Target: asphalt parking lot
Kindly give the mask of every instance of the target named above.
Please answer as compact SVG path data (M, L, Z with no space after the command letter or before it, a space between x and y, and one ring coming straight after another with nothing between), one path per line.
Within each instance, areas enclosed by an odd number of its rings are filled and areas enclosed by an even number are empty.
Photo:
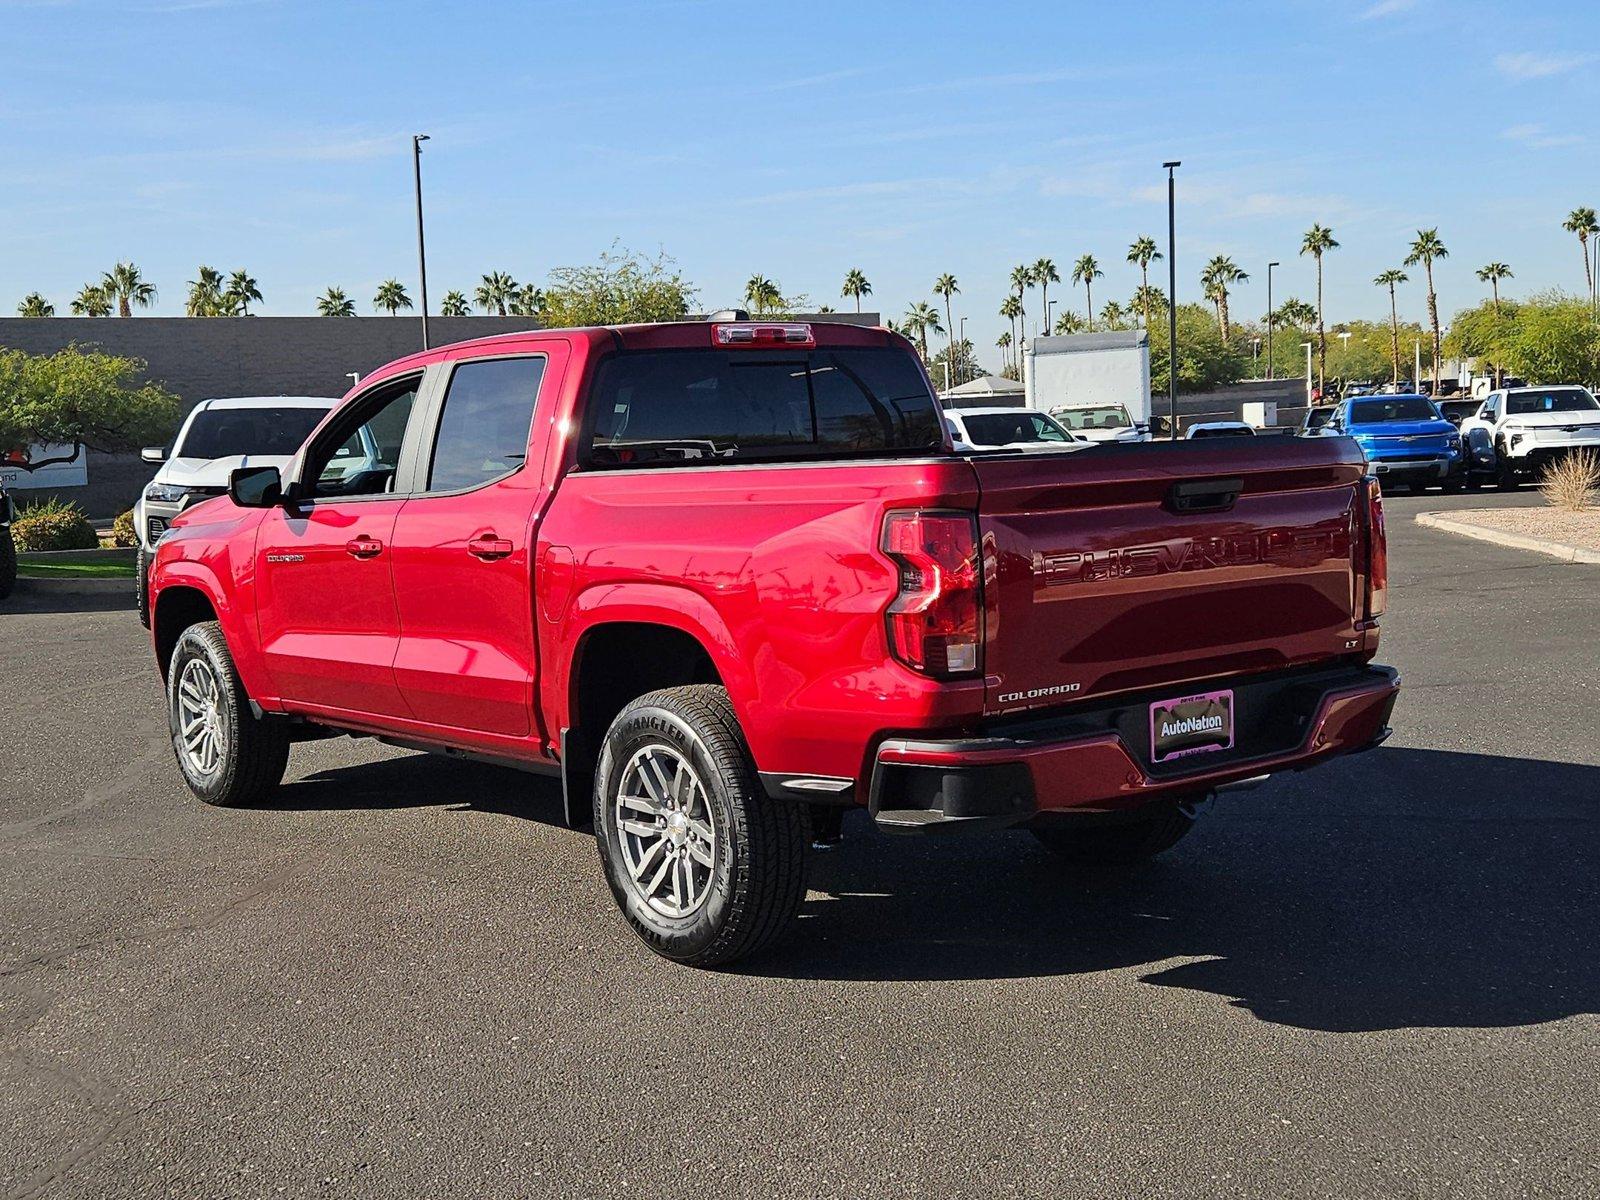
M1180 849L1123 883L1074 881L1022 832L935 843L878 837L855 822L843 847L817 858L802 919L784 944L726 974L686 971L647 954L613 911L590 839L559 827L559 794L541 780L342 740L297 747L279 803L263 811L211 811L180 785L144 634L130 610L51 612L27 600L0 618L0 1192L8 1196L1093 1196L1595 1196L1600 1188L1600 660L1600 571L1417 528L1418 509L1537 502L1536 496L1439 497L1388 500L1393 588L1382 653L1406 678L1391 742L1376 752L1222 800Z

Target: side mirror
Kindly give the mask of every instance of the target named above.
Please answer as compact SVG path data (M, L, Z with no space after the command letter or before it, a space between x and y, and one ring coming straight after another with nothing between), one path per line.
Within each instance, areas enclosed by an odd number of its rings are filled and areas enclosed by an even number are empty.
M243 508L273 508L283 502L283 492L281 478L278 468L271 466L236 468L230 475L228 494L234 504Z
M169 456L166 448L162 446L148 446L141 449L140 454L142 460L148 463L157 464L165 462Z

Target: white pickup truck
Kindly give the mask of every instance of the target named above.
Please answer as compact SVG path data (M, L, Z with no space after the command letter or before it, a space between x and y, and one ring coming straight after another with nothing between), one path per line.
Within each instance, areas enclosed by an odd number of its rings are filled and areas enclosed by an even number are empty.
M1535 478L1549 462L1581 448L1600 448L1600 404L1587 389L1573 384L1548 387L1522 387L1492 391L1474 414L1463 419L1460 426L1469 478L1492 473L1500 487L1510 489Z

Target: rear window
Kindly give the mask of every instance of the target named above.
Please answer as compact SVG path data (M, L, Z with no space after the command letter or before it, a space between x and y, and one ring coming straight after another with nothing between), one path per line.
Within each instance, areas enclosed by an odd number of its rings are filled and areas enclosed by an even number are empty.
M1040 414L1020 411L1014 414L962 414L961 419L975 445L1003 445L1036 441L1065 442L1070 439L1056 423Z
M328 409L305 407L240 408L208 408L197 413L172 457L194 458L211 460L242 455L287 456L294 454L325 415Z
M1350 421L1354 424L1364 424L1394 421L1408 421L1438 419L1439 415L1430 400L1419 396L1359 401L1350 405Z
M1574 388L1557 388L1509 393L1507 397L1507 415L1516 415L1555 412L1591 411L1600 406L1586 389Z
M590 402L594 416L589 459L597 466L664 466L723 461L842 456L900 451L924 452L942 447L943 435L937 404L914 360L898 349L817 349L806 351L731 351L707 349L621 353L607 359L599 368Z

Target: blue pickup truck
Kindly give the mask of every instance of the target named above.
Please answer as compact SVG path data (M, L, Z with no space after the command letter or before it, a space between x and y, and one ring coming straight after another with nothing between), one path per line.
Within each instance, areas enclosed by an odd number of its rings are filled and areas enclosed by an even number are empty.
M1459 491L1465 484L1465 463L1459 433L1427 396L1402 394L1351 398L1340 402L1319 432L1323 436L1349 436L1359 444L1371 470L1384 485L1405 483L1419 489L1435 483L1448 492Z

